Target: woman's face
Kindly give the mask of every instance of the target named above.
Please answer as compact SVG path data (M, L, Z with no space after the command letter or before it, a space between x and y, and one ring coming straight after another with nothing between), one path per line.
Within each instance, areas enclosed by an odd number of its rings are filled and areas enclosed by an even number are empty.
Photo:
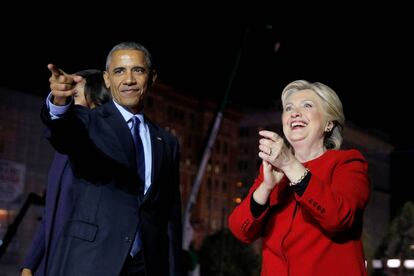
M87 107L88 107L88 104L84 93L85 83L86 82L85 79L81 79L83 80L78 83L75 85L76 92L74 95L74 100L76 105L81 105Z
M290 144L295 148L295 145L304 144L310 147L323 147L324 136L326 124L327 123L324 114L321 99L310 89L296 91L288 97L283 108L282 119L283 131Z

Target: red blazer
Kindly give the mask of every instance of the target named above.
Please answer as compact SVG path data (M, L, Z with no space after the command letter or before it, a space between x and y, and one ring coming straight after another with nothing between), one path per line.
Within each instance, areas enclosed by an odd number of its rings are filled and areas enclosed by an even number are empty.
M269 207L257 218L253 217L250 207L251 195L263 181L263 168L260 168L260 173L250 190L248 195L233 211L229 217L229 228L236 237L242 241L248 243L262 237L262 270L261 275L278 276L285 275L296 276L317 275L338 276L342 275L350 276L367 275L361 239L363 213L369 198L370 188L367 170L367 163L362 155L356 150L329 150L319 157L304 164L311 171L312 175L306 190L302 196L298 196L289 185L286 177L278 184L272 192L269 199Z

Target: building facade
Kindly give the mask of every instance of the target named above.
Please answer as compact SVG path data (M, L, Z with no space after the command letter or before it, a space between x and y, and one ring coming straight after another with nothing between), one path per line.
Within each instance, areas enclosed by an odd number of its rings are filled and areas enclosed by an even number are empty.
M234 207L243 199L256 176L261 162L258 156L258 130L267 129L282 133L281 114L276 107L271 111L245 112L238 108L229 106L226 110L206 168L202 178L201 186L197 196L196 204L191 213L191 221L195 230L194 237L194 245L199 248L205 236L227 228L227 217ZM46 184L47 172L53 156L52 148L43 136L43 128L39 115L44 99L20 92L3 89L0 94L0 238L3 236L16 217L29 193L43 194ZM182 199L184 211L192 189L219 104L192 96L161 83L156 83L147 99L145 112L150 119L178 137L181 150L180 170ZM390 200L390 157L393 147L382 139L358 129L349 124L345 128L344 148L358 148L369 161L369 172L372 182L373 193L365 216L364 237L367 256L371 256L388 229ZM0 263L0 272L7 266L15 270L26 252L42 213L42 207L31 206ZM260 243L255 245L259 249Z
M47 179L47 172L53 156L53 150L44 137L42 124L40 118L40 112L44 99L26 94L21 92L2 88L0 92L0 214L0 239L2 244L7 231L13 230L12 226L19 214L23 216L22 209L31 192L42 197ZM41 218L43 207L36 205L30 205L23 217L14 237L8 245L7 250L0 260L0 275L17 275L17 269L31 241L32 236Z

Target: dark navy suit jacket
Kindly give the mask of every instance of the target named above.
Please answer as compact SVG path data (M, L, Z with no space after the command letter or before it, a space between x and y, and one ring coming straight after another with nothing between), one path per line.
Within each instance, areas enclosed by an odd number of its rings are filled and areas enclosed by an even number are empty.
M132 243L139 226L140 230L146 272L147 276L183 275L181 257L181 202L179 188L179 150L177 138L145 118L150 132L152 153L152 184L144 196L139 194L141 184L138 176L133 139L129 128L121 114L112 101L91 111L73 106L61 119L51 120L48 110L44 108L42 114L43 121L50 131L49 140L56 150L69 155L74 175L74 193L75 203L69 219L58 242L53 262L50 266L49 275L87 275L114 276L119 274L131 249Z
M46 200L43 214L41 222L37 229L31 245L22 265L22 268L30 268L35 275L45 275L47 264L51 262L55 252L57 241L61 234L64 224L67 220L73 208L73 196L72 189L73 175L71 167L68 160L68 156L56 152L48 174L48 182L46 190Z

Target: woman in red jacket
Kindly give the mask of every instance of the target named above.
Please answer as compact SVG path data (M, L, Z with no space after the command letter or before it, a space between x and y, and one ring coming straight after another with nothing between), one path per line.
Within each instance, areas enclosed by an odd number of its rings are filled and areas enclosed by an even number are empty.
M339 150L342 142L342 133L345 119L341 102L336 93L326 85L299 80L288 84L281 95L283 108L282 121L284 135L289 145L276 133L264 130L259 132L262 137L259 143L259 156L262 160L260 171L246 198L234 210L229 218L229 226L233 234L242 241L248 243L262 237L262 275L321 276L325 275L334 276L344 275L348 276L367 275L361 239L363 213L369 198L370 189L366 161L358 150Z

